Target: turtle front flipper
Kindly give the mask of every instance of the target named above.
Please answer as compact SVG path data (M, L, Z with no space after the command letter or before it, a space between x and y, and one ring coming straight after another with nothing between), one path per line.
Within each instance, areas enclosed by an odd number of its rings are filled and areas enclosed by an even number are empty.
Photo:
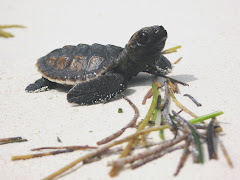
M47 91L55 88L58 86L57 83L52 82L43 77L42 78L37 80L37 81L34 82L36 83L31 84L26 87L25 91L30 93L41 92Z
M153 66L142 72L146 72L154 75L159 75L159 74L163 75L169 73L171 71L172 67L171 63L165 56L161 55L160 58L160 60Z
M128 78L123 75L124 74L114 73L106 73L106 74L94 79L87 82L80 83L76 85L68 92L67 96L67 100L72 103L76 103L82 105L89 105L108 101L124 90L126 89L128 82Z
M156 65L156 68L164 74L167 74L169 71L170 69L171 71L172 67L171 63L165 56L161 55L160 60Z

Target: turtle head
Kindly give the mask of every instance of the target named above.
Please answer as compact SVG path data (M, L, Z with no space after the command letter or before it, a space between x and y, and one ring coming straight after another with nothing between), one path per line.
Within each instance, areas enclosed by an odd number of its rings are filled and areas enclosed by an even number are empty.
M165 29L161 26L152 26L150 27L145 27L136 32L130 39L127 45L126 44L126 49L127 53L132 60L137 63L141 63L141 64L145 62L146 64L151 63L148 61L156 61L156 58L159 58L163 49L164 48L167 37L167 33Z

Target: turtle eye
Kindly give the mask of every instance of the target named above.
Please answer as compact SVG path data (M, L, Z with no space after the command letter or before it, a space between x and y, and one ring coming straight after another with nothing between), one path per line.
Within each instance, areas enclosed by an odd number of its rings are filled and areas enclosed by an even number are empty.
M143 32L139 34L139 37L144 40L147 39L148 39L148 34L145 32Z
M141 32L139 35L139 42L142 44L144 44L148 42L149 38L148 33L144 32Z

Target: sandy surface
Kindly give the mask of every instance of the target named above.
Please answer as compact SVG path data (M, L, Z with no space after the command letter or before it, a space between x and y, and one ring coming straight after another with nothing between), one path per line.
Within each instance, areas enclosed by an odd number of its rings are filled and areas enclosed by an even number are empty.
M134 32L143 27L157 24L162 25L167 29L169 37L167 41L166 48L181 44L183 48L177 53L166 56L173 62L182 55L183 60L175 66L170 76L189 83L189 87L180 87L182 94L177 96L183 103L199 116L218 110L224 111L224 115L218 118L225 132L222 138L232 158L235 168L231 170L219 150L219 161L210 161L206 159L205 165L193 165L190 158L176 180L185 179L238 179L240 175L239 153L240 149L239 139L240 95L239 71L240 63L240 28L239 1L235 0L223 1L212 0L190 1L186 0L176 1L136 1L86 1L66 1L52 0L32 1L28 0L20 1L14 0L1 2L0 11L0 24L21 24L27 26L27 29L10 29L17 36L11 39L0 39L0 138L20 136L27 138L28 142L15 144L1 145L0 150L0 179L41 179L84 154L86 152L76 152L62 155L40 158L25 161L11 162L11 156L31 153L30 149L42 146L81 145L95 145L96 141L117 130L128 122L133 116L132 110L126 102L120 98L110 103L90 106L73 106L66 101L66 91L54 90L42 93L30 94L24 92L25 87L40 77L34 65L37 59L52 50L67 45L76 45L80 43L92 44L94 42L124 46ZM172 179L181 152L176 152L134 171L125 170L114 179ZM118 156L114 156L99 162L84 166L78 165L73 172L61 179L82 179L86 180L97 179L110 179L108 175L110 168L106 166L107 161ZM131 100L138 106L142 119L147 111L150 101L146 106L141 105L142 98L150 87L152 80L152 76L145 74L141 74L133 79L126 93ZM190 100L182 96L185 92L191 94L204 105L198 109ZM125 111L122 115L117 112L119 106ZM57 137L61 137L62 143L57 142ZM126 135L134 131L128 130Z

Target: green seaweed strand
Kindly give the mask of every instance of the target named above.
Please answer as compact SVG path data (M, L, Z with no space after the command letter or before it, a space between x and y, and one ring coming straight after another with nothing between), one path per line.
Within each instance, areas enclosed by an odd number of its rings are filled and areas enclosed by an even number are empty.
M153 119L156 123L156 120L157 116L162 116L160 112L160 110L156 109L155 108L154 113ZM160 130L159 135L162 140L165 140L164 131L165 130ZM161 121L160 124L164 121L163 117L161 117Z
M141 124L140 125L138 129L138 131L139 131L145 128L149 121L154 111L157 104L158 94L157 88L155 84L153 82L152 86L153 92L153 97L151 105L148 112L145 117Z
M154 112L153 116L153 120L156 121L158 110L159 109L155 109Z
M194 129L194 127L193 129L190 125L189 127L190 129L194 138L194 139L198 153L198 162L202 164L203 164L203 155L201 145L201 141L200 143L199 137Z
M205 120L210 119L217 116L221 115L224 113L221 111L217 111L206 115L200 116L191 120L188 121L192 124L195 124L201 122Z
M159 133L161 134L159 134L161 139L164 140L165 140L164 130L163 129L161 130L160 131ZM163 116L161 119L161 123L164 121ZM161 114L161 116L162 116L162 115Z

